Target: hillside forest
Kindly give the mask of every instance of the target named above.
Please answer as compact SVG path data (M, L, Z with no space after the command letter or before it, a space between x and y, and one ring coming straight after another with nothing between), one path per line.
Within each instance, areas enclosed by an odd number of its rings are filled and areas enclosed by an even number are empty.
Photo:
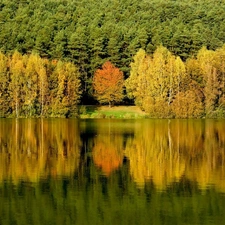
M131 0L105 0L98 2L91 0L20 0L2 0L0 6L0 117L74 117L78 114L77 104L127 104L133 103L148 113L150 117L177 118L206 117L225 117L225 31L224 21L225 15L225 1L193 0L143 1Z

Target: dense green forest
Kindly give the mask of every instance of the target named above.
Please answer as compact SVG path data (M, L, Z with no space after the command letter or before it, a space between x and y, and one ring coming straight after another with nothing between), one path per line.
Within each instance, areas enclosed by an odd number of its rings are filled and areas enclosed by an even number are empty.
M29 57L36 54L52 65L52 62L73 63L78 75L79 72L80 87L77 91L80 95L76 102L80 99L82 104L93 103L93 90L92 82L95 71L101 67L106 61L110 61L124 73L124 79L129 78L134 57L141 47L147 55L152 55L162 45L173 55L180 58L184 64L189 59L195 57L203 46L209 50L214 50L221 48L225 42L225 28L224 24L225 12L225 1L198 0L200 1L175 0L161 1L162 0L146 1L127 0L120 1L105 0L98 2L91 0L32 0L12 1L2 0L0 4L0 51L8 60L17 51L24 57ZM43 101L47 94L36 88L34 101L36 110L35 115L43 115ZM7 86L12 82L11 75L7 72L11 66L7 64L7 70L1 73L1 97L5 95L10 96L3 84L8 78ZM46 73L48 81L54 80L53 85L50 89L55 97L59 87L57 82L59 78L52 68ZM59 112L52 107L44 115L73 115L67 110ZM206 103L204 93L201 99L203 110L193 116L201 116L207 114L205 109ZM214 98L215 108L221 107L221 87L219 87L219 94ZM205 89L205 83L201 76L193 79L199 84L201 90ZM172 93L172 89L168 88L170 94L167 93L167 103L171 104L176 92ZM4 112L0 111L2 116L16 113L15 109L8 109ZM7 105L10 98L0 98ZM173 113L158 114L162 116L174 116ZM32 115L31 109L21 114ZM63 94L67 96L65 87ZM218 79L221 85L221 78ZM62 97L59 101L63 102Z

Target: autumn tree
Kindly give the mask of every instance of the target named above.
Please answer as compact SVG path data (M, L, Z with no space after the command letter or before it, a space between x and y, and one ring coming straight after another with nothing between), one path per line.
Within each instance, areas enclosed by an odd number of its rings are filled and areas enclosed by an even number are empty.
M206 48L202 48L198 53L197 57L198 65L199 63L200 72L203 77L204 85L205 105L205 109L206 115L208 115L212 113L216 108L219 94L219 86L218 75L217 70L215 66L215 52L213 51L207 50Z
M80 97L81 93L80 88L80 74L76 66L71 63L65 63L61 61L60 60L57 64L55 71L55 76L57 76L58 80L58 84L56 97L55 101L54 98L52 104L53 109L52 114L54 116L64 116L68 117L70 116L74 116L76 112L76 107L79 102Z
M38 92L37 94L38 88L38 75L35 69L37 64L38 59L38 55L32 54L28 57L26 64L26 66L24 74L25 81L24 88L23 86L25 96L24 97L24 103L23 108L25 112L26 116L31 117L29 116L34 116L37 112L37 104Z
M225 45L221 48L216 50L215 59L215 66L217 69L219 85L218 90L219 88L219 92L218 107L224 109L225 109Z
M196 89L192 88L192 89L182 92L177 93L176 97L172 104L172 110L176 118L197 118L202 116L204 111L203 103L202 102L201 93Z
M25 83L24 79L25 67L23 57L21 54L16 51L12 56L10 62L10 72L11 80L9 85L10 93L11 105L13 113L16 117L17 119L20 115L20 111L22 106L24 102L24 92L23 87Z
M141 107L143 106L143 101L150 98L147 97L149 91L148 90L150 86L149 79L149 67L151 62L150 57L147 56L146 52L142 49L141 48L133 58L133 62L131 64L131 69L129 78L127 79L125 83L127 94L129 98L134 98L135 102L135 104Z
M6 115L8 110L9 98L8 94L9 78L8 68L7 63L8 65L8 59L4 54L0 52L0 117L2 117Z
M47 75L45 67L45 63L47 63L47 60L44 60L39 57L37 61L36 68L36 69L38 76L38 82L39 96L40 111L40 115L43 116L47 110L46 109L46 104L47 100L46 99L48 90L48 86Z
M134 62L131 63L131 68L130 77L126 81L126 87L127 93L129 98L134 98L135 104L139 106L153 117L166 117L171 116L171 105L174 99L176 94L180 91L183 81L185 77L185 66L181 59L173 55L164 46L159 46L156 50L152 56L147 55L143 49L140 49L134 57Z
M94 75L93 82L94 95L99 102L105 104L103 103L108 103L110 107L113 103L115 103L120 102L123 98L123 91L124 81L123 72L118 69L120 68L116 68L111 62L108 61L103 64L102 69L98 69L95 73Z

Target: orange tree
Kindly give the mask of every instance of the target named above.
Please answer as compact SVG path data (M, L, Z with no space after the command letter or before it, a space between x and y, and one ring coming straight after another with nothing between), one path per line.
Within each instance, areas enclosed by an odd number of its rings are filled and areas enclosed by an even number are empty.
M103 64L102 69L98 69L95 73L93 79L93 85L94 95L99 102L105 104L103 103L108 103L110 107L113 103L119 102L123 99L123 95L124 79L123 72L118 68L114 66L111 62L108 61Z

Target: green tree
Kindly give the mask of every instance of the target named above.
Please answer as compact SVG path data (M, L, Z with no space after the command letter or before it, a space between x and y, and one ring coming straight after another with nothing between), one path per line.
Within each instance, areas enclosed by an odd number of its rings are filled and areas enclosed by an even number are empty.
M83 24L78 24L76 29L74 33L72 33L69 39L68 44L68 49L70 53L70 57L71 61L75 63L78 67L81 75L81 83L84 95L87 96L88 90L89 90L91 85L90 74L88 74L89 68L89 64L88 45L88 34L86 26L82 25Z

